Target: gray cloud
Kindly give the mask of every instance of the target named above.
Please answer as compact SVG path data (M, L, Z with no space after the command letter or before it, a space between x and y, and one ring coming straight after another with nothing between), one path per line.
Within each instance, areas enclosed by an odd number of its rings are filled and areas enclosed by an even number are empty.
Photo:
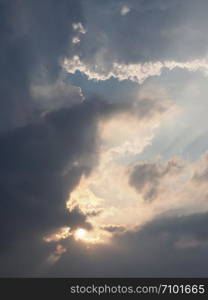
M106 231L113 233L117 233L122 232L126 230L125 226L117 225L106 225L108 226L104 226L100 229L102 229Z
M40 107L33 100L30 89L31 85L46 84L54 84L58 77L61 70L60 61L70 50L70 45L69 41L72 34L72 23L76 22L82 18L81 8L79 1L66 0L59 2L52 0L41 1L39 0L35 1L31 0L27 1L8 1L4 0L0 2L1 36L0 65L1 72L0 97L1 97L0 106L0 131L4 131L22 125L35 119L39 113Z
M136 188L139 193L141 193L146 201L151 201L155 199L158 195L158 194L160 187L161 181L162 181L164 177L171 175L177 175L177 173L181 171L182 166L179 161L175 160L177 159L173 159L171 160L170 160L165 164L164 165L160 163L156 162L150 163L152 162L141 163L135 166L131 174L130 173L129 183Z
M99 112L99 105L87 103L80 106L76 106L72 109L66 109L45 116L40 123L27 126L1 136L0 164L1 168L0 177L1 209L0 215L1 231L1 246L2 262L7 263L6 269L1 268L1 274L7 275L11 271L15 273L15 265L10 264L10 259L14 256L16 260L24 260L24 253L19 253L18 249L25 245L25 252L35 242L35 246L37 252L32 259L36 262L40 263L38 255L41 247L41 239L47 231L64 226L89 226L86 221L86 217L80 212L75 210L70 214L66 211L65 204L69 193L78 182L82 174L88 174L97 158L94 151L96 148L96 122ZM28 272L34 272L28 263ZM16 270L20 275L24 273L20 270ZM75 160L79 162L79 165L74 165Z
M127 104L111 104L97 99L84 101L83 103L49 113L34 123L0 135L0 182L1 208L0 212L1 244L0 250L2 259L1 275L12 276L34 275L57 243L46 246L41 239L50 232L65 226L73 228L80 227L91 229L91 225L87 221L87 217L76 207L70 214L66 209L66 203L70 193L78 183L82 175L88 175L99 159L97 145L98 138L97 125L99 120L108 118L127 109ZM15 260L24 265L24 269L15 269ZM33 256L28 255L32 248Z
M108 69L113 61L121 63L129 63L164 60L174 60L185 61L203 56L206 54L208 42L206 32L207 25L205 12L208 4L204 1L180 1L176 0L172 1L166 1L162 0L156 1L140 1L128 0L128 6L130 10L124 18L120 13L124 1L105 1L105 3L90 0L88 1L83 1L83 5L85 17L85 23L88 30L78 49L79 55L83 61L95 64L103 63L104 67Z

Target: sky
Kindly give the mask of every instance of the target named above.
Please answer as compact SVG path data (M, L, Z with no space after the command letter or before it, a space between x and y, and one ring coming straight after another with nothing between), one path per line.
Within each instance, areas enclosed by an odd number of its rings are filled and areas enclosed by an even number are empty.
M208 21L207 16L208 2L204 0L108 0L104 1L96 0L0 0L0 236L0 277L208 277L208 271L208 142L207 103L208 79Z

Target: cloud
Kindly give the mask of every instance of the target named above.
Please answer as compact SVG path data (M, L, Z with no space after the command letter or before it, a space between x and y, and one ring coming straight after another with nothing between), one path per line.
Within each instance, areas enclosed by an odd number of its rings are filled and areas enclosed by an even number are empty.
M163 165L159 163L148 163L150 162L144 163L144 162L139 164L135 166L131 174L130 179L130 184L135 187L138 191L139 192L143 194L144 200L149 201L151 201L158 197L158 191L160 188L161 181L166 177L167 179L167 176L177 176L177 174L181 171L183 167L180 161L175 159L173 159L169 161L164 165Z
M203 96L206 100L207 50L207 4L203 1L145 1L129 0L125 5L123 0L113 1L72 0L20 1L14 2L3 0L0 5L1 34L0 65L1 69L0 82L0 189L1 196L0 215L0 276L120 276L207 276L207 184L208 173L207 154L192 160L175 157L176 148L181 145L180 139L184 140L184 145L191 149L196 137L206 140L206 105L200 94L203 86ZM89 92L84 96L80 86L75 83L79 76L78 71L97 81L109 81L102 96L105 100L93 90L94 98ZM114 102L111 94L116 80L125 92L119 91L121 97ZM165 137L158 140L161 147L155 147L154 143L160 129L168 127ZM147 160L142 156L148 147L154 150ZM184 127L178 143L176 131ZM203 85L197 85L199 77L204 74ZM191 81L187 79L187 72L193 73ZM90 83L86 80L85 84L90 91ZM197 116L190 124L194 111ZM158 81L162 87L153 83ZM161 155L161 148L166 155Z
M72 24L73 30L83 34L87 33L86 32L86 30L83 26L81 22L77 23L74 23Z
M126 226L116 225L106 225L108 226L104 226L100 228L109 232L114 233L124 232L126 228L124 227Z
M37 86L45 84L50 86L54 84L58 78L61 70L60 60L68 54L70 50L70 40L73 33L72 24L82 20L82 11L79 1L65 0L60 4L53 0L39 1L15 1L15 2L3 0L1 3L1 11L0 15L1 21L1 42L0 61L1 77L0 94L1 98L0 107L0 132L6 131L27 124L36 119L41 110L37 102L33 100L30 90L31 86Z
M141 90L137 100L127 103L123 102L118 105L124 109L119 112L112 115L108 119L100 120L98 124L98 129L99 135L98 139L99 145L98 149L99 155L99 162L88 177L83 176L79 183L69 196L67 204L69 211L73 211L77 207L88 217L88 221L92 224L93 228L90 234L101 241L105 241L109 239L105 232L99 229L108 228L113 224L118 227L123 226L130 228L143 223L154 215L152 206L149 210L142 203L142 199L129 183L129 170L134 163L134 157L143 151L146 146L150 144L153 138L155 129L159 126L163 119L174 116L174 109L171 102L164 93L153 93ZM167 173L168 171L169 165L167 165Z
M126 6L131 8L131 12L123 16L118 13L124 5L124 1L106 1L103 3L89 0L83 2L83 10L85 21L85 25L88 30L78 49L77 54L85 66L91 66L91 72L95 74L97 65L103 68L105 73L99 72L103 76L118 69L117 65L122 66L143 65L148 62L150 65L146 67L150 69L152 64L168 62L185 63L206 58L208 41L206 32L207 24L205 12L207 9L207 4L202 0L200 0L199 4L192 0L182 2L177 0L171 1L158 0L156 4L154 0L148 1L127 1Z
M49 256L47 261L48 261L49 264L53 264L57 262L60 258L62 254L66 252L66 249L61 245L57 245L55 249L54 253Z
M206 155L193 162L186 161L179 157L172 158L167 161L156 159L153 161L140 161L134 160L135 149L139 150L139 143L135 146L130 139L128 145L126 138L120 144L120 129L122 133L121 137L125 137L125 132L130 135L125 126L129 125L131 129L135 127L136 131L133 135L134 139L138 135L141 144L142 131L139 131L139 123L136 125L132 125L132 119L125 118L125 124L122 123L114 117L113 121L109 119L104 125L104 129L100 133L101 146L100 159L99 163L88 177L83 176L80 182L71 194L67 205L70 211L78 207L84 214L88 215L88 221L94 226L90 235L101 241L109 242L109 238L115 239L113 237L118 228L125 226L126 230L132 230L136 225L140 229L145 224L156 218L161 214L166 214L172 216L187 216L196 213L200 213L208 210L207 201L207 185L201 180L195 178L207 173ZM111 229L106 231L111 235L107 235L99 229ZM194 241L187 239L184 243L195 243ZM91 212L97 212L97 214L91 214Z
M72 235L70 227L63 227L58 230L54 232L49 235L45 236L44 239L45 241L51 243L49 242L54 242L54 241L56 242L60 240L65 239Z
M123 16L129 13L130 12L130 8L128 6L124 6L122 7L120 12L122 16Z
M63 276L106 277L207 277L207 260L208 234L207 230L208 214L205 212L198 214L194 214L187 216L161 216L144 225L140 230L128 231L122 234L117 234L112 243L107 245L97 246L87 250L85 246L78 245L68 242L68 247L70 247L70 255L66 252L61 258L57 264L50 268L50 272L52 276L59 274Z
M86 33L87 31L84 27L81 22L77 22L79 23L73 23L72 26L73 30L77 33L76 34L72 39L72 43L75 44L75 45L80 43L82 37L80 36Z
M77 44L80 43L80 38L78 36L74 36L76 37L73 37L72 42L73 44Z
M30 92L33 99L39 108L40 112L45 112L57 110L65 107L69 107L76 104L80 103L84 101L84 97L82 93L81 88L77 87L74 86L67 82L67 83L62 79L58 78L57 81L49 84L46 84L32 85L30 89Z
M111 105L98 101L88 101L70 108L66 108L47 114L38 122L1 135L0 140L1 145L0 154L0 178L1 210L0 214L1 242L0 250L2 255L1 264L2 262L1 275L14 275L35 274L35 269L48 257L48 252L54 245L45 246L42 238L64 227L76 228L81 226L90 230L91 226L83 213L76 208L71 214L66 209L66 202L68 195L78 183L83 174L87 176L97 162L97 123L103 115L104 119L111 111ZM25 264L25 269L21 271L15 268L14 259ZM27 252L33 247L32 263L28 256L26 263Z
M208 153L205 153L203 157L200 165L198 169L198 170L195 171L193 178L194 181L199 184L203 184L207 182L208 180Z
M94 80L104 81L110 79L111 77L116 78L121 81L124 80L129 80L140 84L144 82L148 78L154 76L159 76L165 68L171 70L176 68L185 69L192 72L201 71L206 75L208 67L208 63L206 59L189 61L185 62L171 61L166 61L148 62L141 64L124 64L113 62L111 66L107 65L108 69L106 68L105 64L100 63L92 64L86 64L80 60L79 56L75 56L71 59L64 59L63 66L66 71L73 74L77 71L79 71L88 76L89 79Z

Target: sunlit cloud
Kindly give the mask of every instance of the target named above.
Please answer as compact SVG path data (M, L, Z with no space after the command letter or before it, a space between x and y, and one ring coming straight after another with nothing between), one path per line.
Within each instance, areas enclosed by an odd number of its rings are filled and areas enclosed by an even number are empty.
M167 99L162 100L162 93L160 101L164 101L166 109L162 110L156 104L155 110L150 113L152 106L148 107L148 101L151 101L150 95L141 92L140 96L146 95L147 106L144 111L143 118L139 115L139 107L143 108L143 100L139 98L134 114L131 110L128 112L118 114L107 120L100 121L98 126L99 130L99 141L100 145L99 150L99 164L88 177L83 176L80 181L79 185L73 190L67 203L67 207L70 212L78 208L88 217L88 221L92 224L93 228L89 233L99 242L108 241L112 234L121 232L144 223L154 215L154 206L148 206L144 203L142 195L137 193L134 187L129 184L129 173L134 163L134 156L142 152L146 146L150 144L154 136L154 131L156 130L163 118L166 118L172 105L166 103ZM79 238L83 240L88 239L84 231L77 231L84 235ZM174 110L170 115L174 116ZM155 92L155 102L157 97Z
M107 242L108 238L109 237L107 233L101 233L103 232L97 229L94 229L94 231L89 231L85 229L81 228L77 228L79 229L75 230L74 235L73 235L75 240L78 241L82 242L88 245L94 245L99 244L105 242Z
M185 62L171 61L161 61L140 63L130 64L125 64L113 62L111 67L105 65L105 63L101 63L89 64L81 61L79 56L75 55L75 56L69 59L66 58L63 62L63 67L65 71L72 74L79 71L87 75L89 79L93 80L104 81L109 79L112 77L116 78L121 81L124 80L129 80L140 84L144 82L148 78L154 76L159 76L164 69L172 70L176 68L184 69L193 72L198 71L202 71L206 76L208 71L208 63L207 59L198 59L190 61Z
M72 235L72 233L70 227L65 227L61 228L55 232L51 234L44 237L44 239L45 241L50 243L51 242L55 242L59 241L63 239L65 239Z
M82 23L80 22L76 23L73 23L72 26L73 30L83 34L85 34L87 31L84 27Z
M72 38L72 42L73 44L77 44L80 43L80 38L77 36L76 36Z
M125 5L125 6L122 7L120 12L122 16L126 15L130 12L130 8L129 7Z
M161 214L187 215L192 213L201 212L208 208L206 201L206 190L201 183L199 188L196 183L198 177L197 173L198 167L202 175L201 164L201 160L192 163L184 160L179 157L174 157L166 161L161 161L159 156L153 161L138 161L138 155L143 152L146 147L151 144L157 129L163 122L163 126L172 120L177 120L177 114L181 112L176 106L172 105L164 91L155 91L155 93L148 89L141 89L137 105L132 105L135 109L120 113L106 120L101 120L98 125L99 133L99 163L94 169L89 176L83 176L77 186L70 194L69 200L67 202L67 209L71 212L75 209L79 208L81 212L85 215L92 226L92 230L88 232L82 231L80 237L75 232L75 239L86 241L94 240L97 243L104 242L108 242L114 234L120 234L124 231L133 230L142 226L147 222L152 220ZM147 103L155 98L154 106ZM163 102L165 109L159 109ZM143 101L146 101L145 110ZM160 104L156 105L159 98ZM141 117L138 111L142 111Z

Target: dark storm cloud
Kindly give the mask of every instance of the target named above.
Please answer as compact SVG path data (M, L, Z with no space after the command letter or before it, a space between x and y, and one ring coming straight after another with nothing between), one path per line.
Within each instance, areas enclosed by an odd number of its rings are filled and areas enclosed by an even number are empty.
M55 244L45 245L42 240L43 236L62 227L68 226L72 228L81 227L91 229L91 225L87 222L86 217L76 208L70 214L66 209L66 202L69 198L69 194L78 183L83 174L88 175L98 159L98 147L97 122L121 111L127 107L117 104L109 104L98 99L94 99L75 106L47 114L35 123L0 135L0 191L1 199L0 222L0 236L1 242L0 251L1 257L0 261L1 267L0 275L17 276L38 274L36 269L47 257ZM14 262L25 265L23 269L16 269ZM28 253L32 251L33 257Z
M81 9L78 1L68 0L59 1L53 0L38 1L30 0L17 1L5 0L0 0L0 37L1 41L0 56L0 68L1 72L0 79L0 131L2 131L21 125L35 117L37 108L30 95L30 85L34 82L39 83L44 81L52 83L56 80L60 70L60 59L63 58L70 49L70 40L72 36L72 23L79 21L82 17Z
M76 210L69 214L65 208L65 203L68 198L69 193L78 182L82 174L88 174L95 163L97 158L95 154L96 144L96 123L103 107L105 112L105 107L99 101L94 101L81 104L70 109L66 109L47 115L38 123L14 130L1 136L0 141L1 146L0 151L0 184L1 206L0 214L1 244L0 250L3 257L8 255L7 269L1 268L1 274L6 275L10 267L9 261L13 255L18 260L24 259L24 252L18 257L16 248L21 247L22 243L27 245L26 249L35 238L36 243L47 231L64 226L76 226L80 225L90 227L86 223L85 216ZM38 254L36 253L34 258L38 259ZM23 274L21 270L18 271Z
M141 163L135 166L131 174L130 173L129 183L136 188L137 191L143 195L145 201L151 201L155 199L158 195L158 194L160 187L161 182L163 179L165 177L172 174L176 175L181 169L182 167L178 161L173 159L169 161L168 161L166 165L162 165L161 163L155 162L156 163L147 162Z
M33 274L37 266L46 259L52 246L43 243L42 238L45 233L65 225L75 227L81 224L85 227L90 228L85 216L75 209L69 216L64 206L69 193L78 182L82 174L87 174L93 165L93 149L95 149L95 132L96 106L90 104L76 107L72 110L68 109L41 117L42 109L37 100L42 101L41 97L45 94L55 102L71 101L80 96L73 87L67 86L67 94L63 92L64 84L60 82L61 60L66 54L70 53L70 43L72 36L72 24L82 20L82 12L79 1L67 0L60 1L50 0L42 1L38 0L18 1L2 0L0 4L0 37L1 41L0 56L0 130L1 134L0 139L1 146L0 153L0 193L1 197L0 218L1 227L0 234L1 244L0 249L1 257L0 262L1 276ZM79 160L79 166L73 166L74 160ZM27 123L32 123L23 127L18 127ZM55 104L60 109L61 105Z
M180 277L198 277L202 276L207 277L207 265L208 261L207 257L208 243L208 213L202 213L178 217L162 216L143 226L140 230L136 231L128 232L114 236L113 243L109 245L99 246L86 251L84 246L70 243L70 253L65 253L58 263L52 267L50 271L52 275L73 276L85 276L110 277L114 276L121 277Z
M95 64L100 63L105 65L105 68L110 69L111 63L114 61L122 63L131 63L164 60L176 60L185 61L206 55L208 43L206 30L208 25L206 16L206 12L208 8L208 3L202 0L198 1L190 0L181 1L177 0L168 1L162 0L139 1L135 0L123 1L103 1L88 0L83 2L87 32L81 42L79 49L81 60ZM124 17L120 12L125 4L130 10Z
M94 154L96 134L95 122L97 117L96 112L97 106L93 104L87 104L85 105L77 106L72 109L64 110L48 115L39 123L20 128L1 136L0 141L1 145L0 154L0 184L1 206L0 214L1 242L1 253L9 257L14 255L18 261L24 258L24 250L19 258L14 248L22 247L22 243L27 245L26 250L34 240L40 240L44 233L55 228L63 226L87 226L84 216L78 211L68 214L65 208L65 202L67 199L70 191L78 182L82 174L88 174L96 158ZM11 266L7 260L8 265L6 270L1 268L1 273L5 275ZM80 162L77 166L72 164L76 161ZM37 252L34 259L38 259ZM18 271L22 274L21 270Z

